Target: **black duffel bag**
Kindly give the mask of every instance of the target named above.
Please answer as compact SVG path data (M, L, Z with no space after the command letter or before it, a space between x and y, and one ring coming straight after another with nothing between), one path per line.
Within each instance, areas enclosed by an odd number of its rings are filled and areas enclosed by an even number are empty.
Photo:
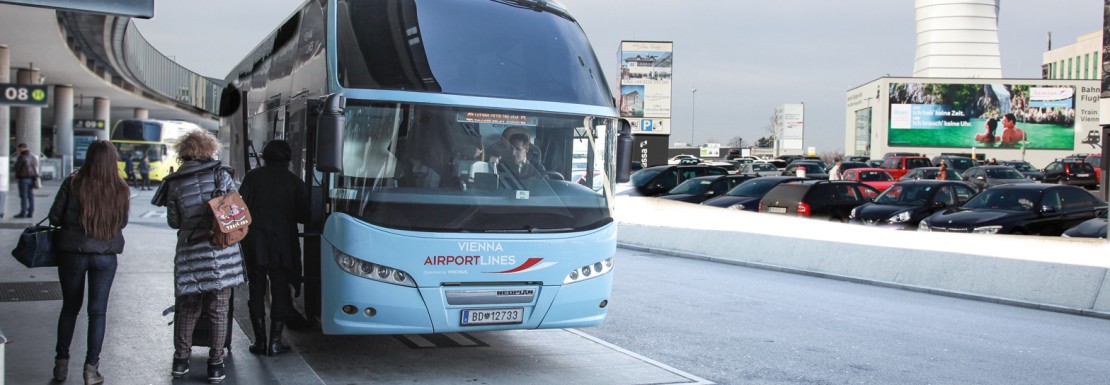
M12 251L12 255L20 262L29 268L40 267L52 267L57 266L57 259L54 250L54 245L53 238L57 228L50 226L44 226L41 224L47 220L45 218L36 225L25 228L20 236L16 247Z

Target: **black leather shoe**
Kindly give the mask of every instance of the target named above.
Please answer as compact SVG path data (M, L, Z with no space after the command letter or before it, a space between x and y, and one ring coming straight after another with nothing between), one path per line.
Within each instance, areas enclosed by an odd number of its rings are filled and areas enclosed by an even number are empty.
M208 377L208 382L211 384L217 384L223 381L225 377L225 372L224 363L222 359L220 361L216 362L209 360L207 369Z
M173 378L182 378L185 374L189 372L189 359L181 359L173 358L172 373Z
M281 343L281 337L284 327L284 322L279 322L271 321L269 341L266 351L266 355L270 356L274 356L288 352L291 348Z
M249 346L249 352L255 354L266 354L268 341L265 326L265 318L252 318L251 322L254 333L255 339L253 344Z

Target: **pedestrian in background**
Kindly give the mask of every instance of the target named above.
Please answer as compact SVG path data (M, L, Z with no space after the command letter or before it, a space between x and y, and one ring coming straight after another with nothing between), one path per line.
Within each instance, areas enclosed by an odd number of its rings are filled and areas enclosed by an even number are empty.
M83 300L86 279L88 283L88 304L87 351L85 356L83 377L85 384L100 384L104 380L98 369L100 356L104 340L108 299L117 266L117 255L123 252L124 245L123 228L127 225L129 206L129 188L118 174L118 156L114 146L109 141L94 141L89 145L84 165L75 173L64 180L56 196L48 216L50 223L61 228L55 239L55 250L58 254L58 273L63 299L62 308L58 319L55 364L53 376L56 381L63 381L67 378L70 355L69 348Z
M14 172L17 180L20 199L20 213L14 218L28 218L33 217L34 205L33 191L35 184L35 179L38 178L38 160L36 156L32 154L25 143L19 143L17 147L19 153L14 165Z
M124 171L128 185L137 187L136 179L135 174L135 154L128 152L125 160Z
M842 180L841 168L842 168L842 161L837 161L833 167L828 171L829 180L833 181Z
M139 161L137 169L140 176L142 180L140 190L151 190L149 177L150 171L149 154L144 153Z
M167 220L170 227L178 230L174 262L175 290L175 325L172 376L181 379L189 370L189 361L192 345L193 331L202 312L211 320L207 374L209 383L220 383L225 377L224 347L229 327L229 305L232 289L245 281L239 244L220 249L211 242L214 217L207 203L217 190L227 193L237 190L230 171L214 158L220 146L214 135L198 130L185 134L174 146L181 164L180 168L165 179L157 192L152 203L167 207Z
M281 343L281 337L289 310L292 306L290 292L291 284L295 293L300 294L302 267L298 230L298 223L305 223L308 215L307 189L303 181L288 169L292 152L288 142L281 140L272 140L265 145L262 155L265 165L248 172L243 181L240 192L251 213L252 223L250 230L242 242L249 286L248 307L255 340L248 350L253 353L272 356L286 352L290 349ZM267 339L265 318L266 314L265 299L268 288L271 296L269 339Z

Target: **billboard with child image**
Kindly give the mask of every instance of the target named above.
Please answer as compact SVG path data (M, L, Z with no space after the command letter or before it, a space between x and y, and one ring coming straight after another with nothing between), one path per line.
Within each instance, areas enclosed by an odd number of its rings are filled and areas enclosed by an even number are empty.
M904 147L1013 148L1071 150L1075 147L1077 94L1076 86L1066 85L990 84L891 83L889 91L889 125L888 146Z

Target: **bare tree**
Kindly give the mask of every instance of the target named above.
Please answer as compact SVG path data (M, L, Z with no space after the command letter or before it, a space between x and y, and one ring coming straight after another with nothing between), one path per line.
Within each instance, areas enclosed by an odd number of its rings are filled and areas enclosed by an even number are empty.
M736 136L732 138L728 142L727 146L731 148L741 148L743 145L743 140L740 136Z

